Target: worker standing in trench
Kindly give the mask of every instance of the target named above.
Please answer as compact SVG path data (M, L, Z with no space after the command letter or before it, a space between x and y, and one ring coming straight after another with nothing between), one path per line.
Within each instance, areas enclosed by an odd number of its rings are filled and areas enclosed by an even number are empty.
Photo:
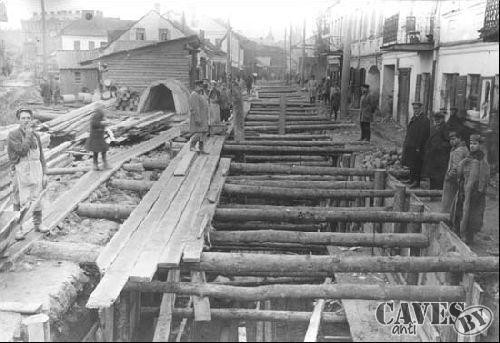
M33 213L32 217L35 230L45 234L49 230L42 225L42 204L41 199L43 190L46 186L47 181L46 174L46 165L42 145L39 135L34 131L33 122L33 113L31 109L21 108L16 111L16 117L20 122L19 127L8 134L8 153L12 180L11 181L11 194L13 201L14 211L20 211L22 208L31 207ZM16 235L16 239L24 239L24 234L21 226L20 232Z
M195 81L195 88L189 97L190 119L190 131L193 136L191 139L190 146L192 152L195 148L195 147L198 142L198 152L205 154L204 145L208 135L209 127L209 105L207 100L203 94L203 81Z

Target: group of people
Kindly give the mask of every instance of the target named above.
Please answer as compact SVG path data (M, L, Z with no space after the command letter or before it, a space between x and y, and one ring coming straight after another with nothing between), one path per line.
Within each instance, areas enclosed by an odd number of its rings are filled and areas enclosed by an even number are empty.
M310 103L316 103L317 100L322 101L326 105L330 105L330 119L334 113L334 119L337 120L337 117L340 106L340 88L337 83L330 79L330 77L325 77L319 82L316 80L314 75L311 75L309 79L307 84L307 88L309 93L309 97Z
M470 130L464 125L465 117L457 108L452 108L450 116L447 122L445 120L446 108L432 114L432 126L419 101L412 104L414 113L408 125L403 148L402 164L408 167L410 172L409 179L405 181L411 189L420 187L421 176L429 177L430 188L443 190L441 202L441 211L451 213L453 227L463 240L470 244L473 240L474 234L481 230L486 198L486 191L490 174L490 168L485 156L482 136L475 134L471 134Z

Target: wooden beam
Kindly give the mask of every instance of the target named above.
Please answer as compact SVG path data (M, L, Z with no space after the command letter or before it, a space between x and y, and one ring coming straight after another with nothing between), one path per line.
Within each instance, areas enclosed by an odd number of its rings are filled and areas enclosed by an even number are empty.
M250 140L327 140L331 139L329 135L315 134L288 134L284 135L274 134L260 134L258 135L248 135L247 139Z
M189 151L186 155L184 155L182 159L179 163L174 171L174 176L185 176L187 173L192 163L197 155L197 152L193 151Z
M51 342L50 325L49 317L43 313L39 314L33 315L26 317L22 318L22 324L25 328L26 336L28 342Z
M228 230L270 230L293 231L300 231L315 232L320 230L321 228L320 224L310 224L276 223L259 222L218 222L214 223L214 227L215 227L217 231Z
M211 321L210 308L210 302L208 297L192 296L194 312L194 321ZM191 271L191 282L198 283L206 283L205 272Z
M92 218L98 218L114 220L125 219L132 213L136 206L130 205L101 204L93 203L82 203L78 205L76 212L81 216Z
M10 312L19 313L24 315L35 314L41 312L42 307L42 303L30 303L6 301L1 301L0 304L0 311L5 312Z
M311 317L307 331L304 338L304 342L316 342L320 328L321 320L325 304L325 299L318 299L315 304ZM331 284L332 279L329 277L325 279L324 284Z
M71 167L69 168L49 168L46 173L46 175L62 175L80 173L86 173L90 171L90 167Z
M463 301L466 295L462 286L410 286L368 285L347 284L313 285L274 285L254 287L239 287L200 283L196 284L183 282L175 283L154 281L140 283L128 282L124 290L139 290L143 292L162 293L166 292L187 295L207 296L216 298L245 301L254 301L283 298L305 299L324 298L329 299L333 298L348 299L385 300L428 301Z
M267 209L239 208L220 208L216 210L215 216L215 220L228 221L236 221L240 220L251 221L260 221L264 220L276 222L305 222L312 223L338 221L361 222L432 222L437 223L442 221L448 222L450 218L450 214L429 212L423 213L401 212L375 211L371 210L364 211L344 209L340 210L333 208L319 208L305 212L301 210L293 210L274 208L269 205Z
M354 124L335 124L331 124L323 125L312 124L306 125L302 124L288 125L285 126L287 132L308 131L332 130L339 129L347 129L356 127ZM278 128L271 126L254 126L252 127L246 127L244 131L270 132L274 132L278 133Z
M365 181L310 181L280 180L264 180L242 179L237 179L229 178L226 183L226 185L241 185L265 187L295 188L300 189L369 189L373 188L373 183Z
M225 142L229 145L246 146L280 146L313 147L326 147L330 146L342 148L345 144L335 143L330 140L320 140L322 141L314 140L306 140L302 141L296 140L245 140L247 141L237 143L232 141Z
M121 189L125 190L129 190L139 192L144 192L150 190L154 183L154 181L139 180L119 179L114 179L109 182L110 186Z
M263 154L269 153L276 154L320 154L331 155L347 153L351 153L355 150L349 148L349 149L336 146L298 146L276 145L271 146L265 145L246 145L226 144L223 149L224 154L244 153Z
M176 293L164 293L162 297L159 316L156 325L153 338L153 342L165 342L169 341L170 331L171 331L172 313L173 309L175 306ZM177 270L170 270L167 277L167 282L178 282L180 279L180 270L176 269Z
M373 272L385 273L406 272L497 272L499 265L498 257L448 257L442 256L422 257L372 256L350 257L341 258L337 256L322 255L302 256L298 255L241 253L224 253L204 252L200 263L188 267L193 269L219 273L225 275L256 271L303 272L310 276L320 273Z
M286 119L286 97L285 95L281 95L280 100L280 108L278 124L279 128L278 132L280 135L284 135L285 133ZM248 124L247 122L247 128L248 126L249 122Z
M295 166L287 166L269 163L233 163L231 165L230 172L235 173L253 173L284 174L314 175L331 175L336 176L340 175L345 176L372 176L376 170L370 169L340 168L330 167L317 167Z
M429 243L427 236L420 234L407 234L403 235L393 234L378 234L376 235L364 233L344 233L322 232L293 232L287 231L265 230L253 231L216 231L211 233L210 238L211 242L215 245L219 244L236 244L281 243L313 244L326 245L351 246L368 246L391 247L427 247Z
M29 251L30 255L49 260L62 260L71 261L76 263L89 264L94 264L102 249L101 246L82 242L78 243L66 242L62 242L43 240L34 242Z

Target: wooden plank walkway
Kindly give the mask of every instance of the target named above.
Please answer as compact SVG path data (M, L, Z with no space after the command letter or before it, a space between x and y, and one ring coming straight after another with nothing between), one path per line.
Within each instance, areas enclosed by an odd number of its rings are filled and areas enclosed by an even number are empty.
M198 229L193 229L198 212L210 187L210 183L217 167L221 150L224 142L225 136L211 136L206 143L208 154L204 155L196 155L185 175L175 176L174 172L178 166L190 153L188 149L183 149L171 163L153 187L159 187L160 195L136 230L120 238L123 247L107 268L101 281L89 298L87 308L108 308L116 301L123 287L129 279L137 281L151 281L157 269L158 265L167 261L170 265L179 264L183 250L183 241L193 241L198 233ZM126 221L137 221L132 214Z
M115 154L110 155L108 160L112 167L111 169L102 171L89 171L84 175L66 192L48 207L44 211L43 222L45 226L51 230L57 226L61 221L96 189L103 183L126 162L133 158L151 151L172 139L180 135L180 127L176 126L163 133L158 135L147 141L136 145L129 149L125 149ZM0 264L0 270L4 270L23 254L27 251L33 242L41 237L41 234L32 230L34 226L30 223L24 227L25 231L29 231L24 240L16 243L11 246L9 250L9 257Z

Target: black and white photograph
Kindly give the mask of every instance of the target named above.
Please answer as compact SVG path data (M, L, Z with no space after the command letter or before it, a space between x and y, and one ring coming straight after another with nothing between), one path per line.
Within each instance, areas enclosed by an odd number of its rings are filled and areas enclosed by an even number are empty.
M499 342L499 0L0 0L0 342Z

